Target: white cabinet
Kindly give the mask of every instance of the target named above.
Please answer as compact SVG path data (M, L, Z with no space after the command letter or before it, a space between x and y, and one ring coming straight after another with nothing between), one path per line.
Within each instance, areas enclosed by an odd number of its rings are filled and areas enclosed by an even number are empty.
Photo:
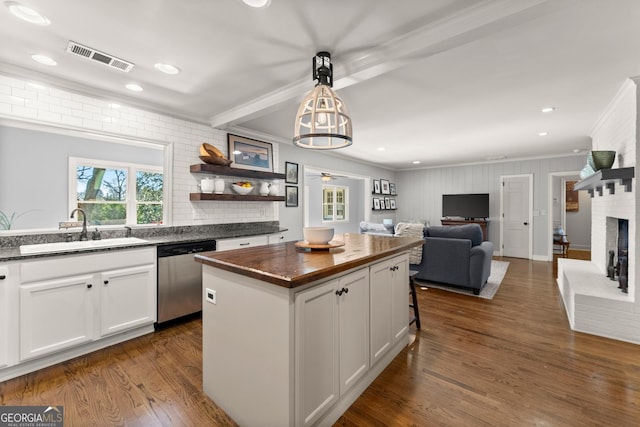
M266 237L268 237L268 244L270 244L281 243L285 241L284 239L285 239L284 233L273 233L275 234L270 234Z
M296 394L296 425L312 425L348 391L369 369L369 349L368 340L369 306L368 298L369 278L369 269L365 268L296 294L295 301L296 331Z
M94 341L145 325L153 325L156 318L156 257L155 248L145 248L102 252L98 253L49 257L22 262L20 266L19 304L20 310L19 320L20 360L28 360Z
M388 260L370 266L370 338L371 348L370 357L372 366L382 358L398 339L402 337L408 330L409 325L408 298L408 283L409 263L407 255L401 255Z
M156 306L155 277L155 269L153 265L145 265L137 267L109 271L101 274L99 285L101 289L101 328L100 335L104 336L126 330L138 326L154 322Z
M18 342L17 329L18 319L17 294L17 289L19 281L19 266L14 263L5 263L0 266L0 368L8 366L16 362L18 357Z
M20 360L26 360L93 340L94 289L93 291L94 275L80 275L39 282L20 287Z

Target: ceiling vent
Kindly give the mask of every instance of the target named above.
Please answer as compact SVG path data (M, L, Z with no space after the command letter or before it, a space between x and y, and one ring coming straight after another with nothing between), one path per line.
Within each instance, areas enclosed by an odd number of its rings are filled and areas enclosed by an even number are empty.
M87 58L124 72L129 72L134 66L134 64L104 53L72 41L69 41L67 48L67 52Z

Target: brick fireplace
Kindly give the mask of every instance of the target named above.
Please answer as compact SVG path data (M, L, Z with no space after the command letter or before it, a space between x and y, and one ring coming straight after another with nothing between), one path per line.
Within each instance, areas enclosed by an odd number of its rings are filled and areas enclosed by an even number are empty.
M636 277L637 273L636 234L638 192L636 186L636 178L625 180L603 180L599 190L592 191L591 261L564 259L558 260L558 284L564 303L570 325L574 330L640 344L640 303L636 298ZM635 175L635 167L637 160L636 142L640 131L638 124L638 83L640 79L627 79L595 125L591 135L593 150L616 150L616 158L611 173L625 168ZM627 243L627 285L626 294L619 286L619 282L611 280L607 275L610 271L610 251L614 251L614 266L620 261L619 246L621 234ZM620 277L620 268L615 275Z

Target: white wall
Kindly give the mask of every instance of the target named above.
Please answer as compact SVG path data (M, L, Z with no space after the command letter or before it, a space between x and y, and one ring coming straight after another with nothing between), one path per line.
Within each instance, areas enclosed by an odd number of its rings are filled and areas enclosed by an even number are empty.
M169 144L173 145L172 204L173 225L232 223L278 220L278 202L189 202L189 192L198 192L197 185L202 176L189 173L189 165L202 162L198 159L199 147L203 142L211 143L227 154L226 132L209 126L123 105L119 108L111 108L112 100L94 98L54 88L37 89L23 79L0 75L0 119L16 120L26 123L30 122L81 131ZM278 150L278 144L273 145L275 172L279 171ZM15 159L27 165L29 159Z
M411 218L428 220L431 225L439 225L442 217L442 194L467 193L490 193L489 239L497 246L500 241L499 235L500 225L500 177L507 175L533 174L533 208L534 213L533 230L533 258L547 259L549 235L548 224L548 216L552 207L547 206L549 198L548 192L549 186L547 181L550 172L557 172L581 170L586 163L586 155L572 155L566 157L511 161L489 164L465 165L397 172L398 196L397 218Z

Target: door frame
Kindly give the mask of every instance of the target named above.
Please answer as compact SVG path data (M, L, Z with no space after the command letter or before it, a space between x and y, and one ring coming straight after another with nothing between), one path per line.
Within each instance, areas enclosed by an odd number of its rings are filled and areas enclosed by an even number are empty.
M562 178L579 176L580 171L570 171L566 172L550 172L548 179L548 199L547 204L548 208L547 213L547 235L546 239L547 245L547 261L553 261L553 216L552 212L553 202L553 178L556 177ZM561 223L566 229L566 189L564 185L562 185L560 191ZM564 178L563 182L567 180Z
M529 183L529 198L528 221L530 225L528 228L528 238L529 242L528 249L528 259L533 259L533 184L533 174L519 174L515 175L500 175L500 238L499 255L503 257L504 247L503 248L504 240L504 183L505 179L514 178L527 178Z

